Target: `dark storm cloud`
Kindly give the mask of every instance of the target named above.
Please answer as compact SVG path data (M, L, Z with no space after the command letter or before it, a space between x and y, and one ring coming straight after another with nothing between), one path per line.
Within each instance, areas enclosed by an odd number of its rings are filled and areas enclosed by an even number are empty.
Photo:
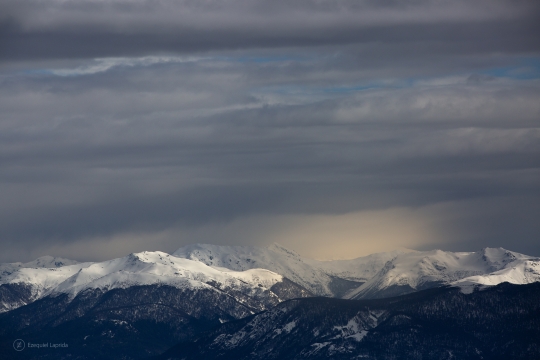
M3 1L0 21L0 261L21 260L49 253L83 259L101 259L135 250L163 249L168 251L192 241L264 245L276 239L280 241L309 228L310 221L344 224L353 237L356 223L369 226L374 211L388 229L413 220L429 231L409 234L407 240L388 242L395 246L472 250L485 246L501 246L538 255L540 203L540 68L539 5L526 1L444 2L348 1L231 1ZM339 256L359 254L371 239L346 240L332 237L334 243L358 244ZM310 243L297 243L297 250L309 249Z
M421 47L435 52L441 43L460 51L481 53L504 52L529 52L538 50L540 26L538 22L540 7L535 1L460 1L452 2L420 1L408 3L389 1L330 1L326 2L308 1L278 1L274 2L237 0L196 2L192 1L48 1L8 0L2 3L1 32L1 59L6 60L49 58L85 58L115 56L137 56L155 52L181 52L275 47L318 46L357 43L411 44L411 52Z

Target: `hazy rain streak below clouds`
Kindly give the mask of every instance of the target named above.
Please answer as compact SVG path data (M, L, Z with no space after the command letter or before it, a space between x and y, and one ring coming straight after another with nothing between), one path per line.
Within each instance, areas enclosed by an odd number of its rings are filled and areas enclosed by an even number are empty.
M25 260L47 254L83 259L101 259L133 251L158 249L168 251L190 242L263 245L276 241L309 256L347 257L400 247L472 250L485 246L499 246L538 255L540 201L540 4L528 1L419 1L407 3L396 1L7 1L0 5L0 261ZM330 255L327 243L335 244Z

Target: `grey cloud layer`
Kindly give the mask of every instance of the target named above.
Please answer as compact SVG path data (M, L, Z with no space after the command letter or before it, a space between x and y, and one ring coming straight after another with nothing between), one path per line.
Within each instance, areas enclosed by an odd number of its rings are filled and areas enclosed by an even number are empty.
M539 33L540 4L530 1L456 1L452 2L420 1L406 3L393 1L254 1L238 0L216 1L52 1L8 0L2 3L2 15L0 19L2 60L45 58L79 58L146 54L150 52L181 52L293 46L318 46L357 43L385 43L390 44L411 43L413 52L423 47L431 51L441 47L440 42L455 50L480 53L501 52L525 52L536 51L540 44L538 37L531 34Z
M404 243L400 246L439 247L454 250L471 250L484 246L499 246L540 255L538 244L540 207L540 50L538 5L527 1L452 2L420 1L408 4L388 2L123 1L3 1L0 22L0 262L52 253L82 259L104 258L127 251L161 249L169 251L193 241L266 245L287 218L349 214L398 208L424 218L433 229L431 243ZM358 239L358 249L371 240ZM297 244L299 252L311 244Z

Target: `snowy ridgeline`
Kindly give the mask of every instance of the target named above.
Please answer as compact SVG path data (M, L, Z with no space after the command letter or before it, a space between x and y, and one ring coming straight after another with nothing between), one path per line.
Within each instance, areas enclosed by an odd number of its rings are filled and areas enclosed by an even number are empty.
M160 252L148 252L134 253L125 257L97 263L79 263L75 261L47 256L28 263L14 263L0 264L0 286L23 286L28 295L10 302L0 298L0 312L5 312L49 295L67 294L72 298L85 289L101 289L105 291L139 285L163 284L178 288L203 289L232 289L252 297L267 296L269 289L287 279L307 290L305 294L356 299L395 296L427 288L448 285L459 285L464 292L505 282L523 284L540 281L540 260L500 248L487 248L477 252L447 252L438 250L422 252L392 252L375 254L350 260L320 261L303 258L294 252L276 244L267 248L194 244L179 249L172 254Z
M540 281L540 259L499 248L486 248L476 252L447 252L439 250L416 252L401 252L397 251L375 254L350 260L320 261L304 258L278 244L265 248L233 246L222 246L203 244L195 244L178 249L174 255L202 262L210 266L227 268L239 271L256 268L264 268L280 274L297 283L317 295L357 299L366 298L377 298L398 295L423 289L446 285L456 285L468 292L475 288L494 285L504 282L516 284L524 284ZM347 281L356 285L340 296L336 296L334 286L336 279Z
M62 259L57 261L50 260L47 267L35 267L36 262L43 262L44 257L27 264L2 264L0 268L0 285L20 285L31 291L27 302L31 302L49 295L68 294L71 299L84 290L95 289L106 291L118 288L124 289L132 286L149 285L169 285L177 288L198 289L218 289L222 291L233 290L252 297L268 296L268 290L278 283L283 281L283 276L264 269L255 269L239 272L226 269L217 269L206 265L200 262L174 256L161 252L143 252L131 254L125 257L97 263L79 263ZM19 306L10 306L4 302L4 312Z

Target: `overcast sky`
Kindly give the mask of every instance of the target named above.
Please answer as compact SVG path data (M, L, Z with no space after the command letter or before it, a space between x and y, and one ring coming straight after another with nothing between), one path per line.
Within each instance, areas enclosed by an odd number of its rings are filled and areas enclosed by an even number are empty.
M497 246L539 257L540 251L540 2L524 0L408 0L1 0L0 5L0 261L27 261L46 254L82 260L103 260L141 250L173 251L184 244L199 242L219 244L267 246L275 241L306 256L322 259L350 258L399 248L468 251Z

